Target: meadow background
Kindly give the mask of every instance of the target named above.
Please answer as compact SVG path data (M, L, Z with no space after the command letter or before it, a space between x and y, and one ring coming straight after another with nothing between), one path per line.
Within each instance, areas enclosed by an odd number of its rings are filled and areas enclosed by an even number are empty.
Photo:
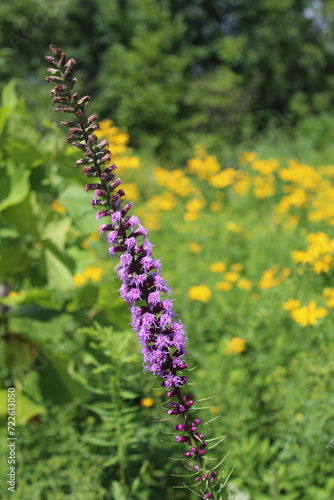
M141 357L124 302L117 295L116 263L108 259L107 242L99 238L94 213L75 162L79 154L70 148L49 103L49 86L45 84L47 47L53 42L77 61L76 75L81 92L92 97L91 113L98 113L101 123L99 135L108 139L128 200L136 202L135 212L148 228L156 259L161 257L164 275L174 290L175 308L187 327L195 397L207 399L199 416L210 423L210 436L228 435L217 453L222 458L227 452L225 478L234 467L230 482L250 500L334 500L333 448L329 444L334 436L334 334L333 330L334 174L334 2L282 0L155 1L151 0L61 0L52 4L43 0L14 0L0 5L0 278L1 282L0 447L2 497L34 500L83 499L183 500L195 497L182 487L184 469L177 460L183 452L170 435L173 423L165 422L164 395L156 378L142 375ZM8 493L5 476L7 469L7 384L15 384L17 395L17 493Z

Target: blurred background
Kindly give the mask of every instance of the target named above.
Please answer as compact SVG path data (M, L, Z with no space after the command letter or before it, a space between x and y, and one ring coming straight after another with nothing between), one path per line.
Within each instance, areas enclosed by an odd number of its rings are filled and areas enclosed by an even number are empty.
M77 91L92 98L91 112L98 114L101 125L98 136L107 138L127 196L149 230L156 258L162 258L164 275L174 290L175 307L188 329L193 388L197 398L213 397L198 409L201 419L209 421L210 437L228 435L224 443L209 453L220 458L229 453L223 465L225 481L234 467L226 492L239 489L235 499L334 500L332 445L328 445L333 436L333 322L334 130L334 1L306 0L218 0L214 1L94 0L14 0L0 4L0 291L1 365L0 456L3 478L7 473L7 386L15 385L17 401L17 497L29 499L84 499L183 500L197 497L183 486L185 469L177 460L183 451L172 436L173 421L165 422L164 394L155 378L142 375L141 356L129 324L129 313L117 293L116 263L108 259L107 242L98 237L98 226L75 161L81 156L66 144L66 136L50 104L50 84L45 84L48 48L51 42L76 59ZM4 479L3 498L10 497Z

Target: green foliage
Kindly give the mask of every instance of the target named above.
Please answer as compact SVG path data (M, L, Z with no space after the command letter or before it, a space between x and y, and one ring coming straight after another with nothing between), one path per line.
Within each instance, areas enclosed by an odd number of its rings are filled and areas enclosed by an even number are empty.
M40 92L40 85L45 76L41 58L51 41L60 47L66 39L65 50L78 60L78 69L87 93L92 97L102 118L113 116L119 125L128 127L134 144L145 146L147 136L155 136L160 158L185 157L190 147L200 140L219 151L222 140L227 145L253 138L268 127L275 114L279 113L295 124L308 115L325 112L333 106L332 47L333 2L296 1L292 0L255 2L248 0L235 2L220 0L213 2L165 1L157 3L152 0L130 0L123 2L64 0L51 4L45 1L32 0L23 3L18 0L1 5L0 13L0 71L4 82L15 76L27 98L34 116L44 116L48 100L46 91Z

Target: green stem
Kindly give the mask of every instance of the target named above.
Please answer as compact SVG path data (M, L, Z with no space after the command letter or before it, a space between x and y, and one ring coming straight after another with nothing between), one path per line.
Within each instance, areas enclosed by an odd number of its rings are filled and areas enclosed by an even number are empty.
M117 447L120 467L119 470L120 478L120 482L122 487L123 495L123 500L126 500L127 487L126 483L125 474L125 460L123 440L122 429L122 417L120 409L121 408L120 387L120 377L119 366L116 366L116 372L114 382L115 408L116 406L116 425Z

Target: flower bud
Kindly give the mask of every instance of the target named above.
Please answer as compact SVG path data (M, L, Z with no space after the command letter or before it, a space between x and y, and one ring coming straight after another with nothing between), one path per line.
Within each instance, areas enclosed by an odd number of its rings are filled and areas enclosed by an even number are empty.
M196 426L200 424L201 423L201 419L197 418L199 419L195 419L191 424L192 426Z
M97 120L97 116L96 115L92 115L88 118L87 122L88 120L88 124L92 124L93 123Z
M213 471L210 476L210 482L214 482L215 478L216 478L217 472L215 471Z
M88 103L89 101L90 103L90 97L87 95L85 96L80 99L79 98L78 105L82 106L80 105L84 105Z

